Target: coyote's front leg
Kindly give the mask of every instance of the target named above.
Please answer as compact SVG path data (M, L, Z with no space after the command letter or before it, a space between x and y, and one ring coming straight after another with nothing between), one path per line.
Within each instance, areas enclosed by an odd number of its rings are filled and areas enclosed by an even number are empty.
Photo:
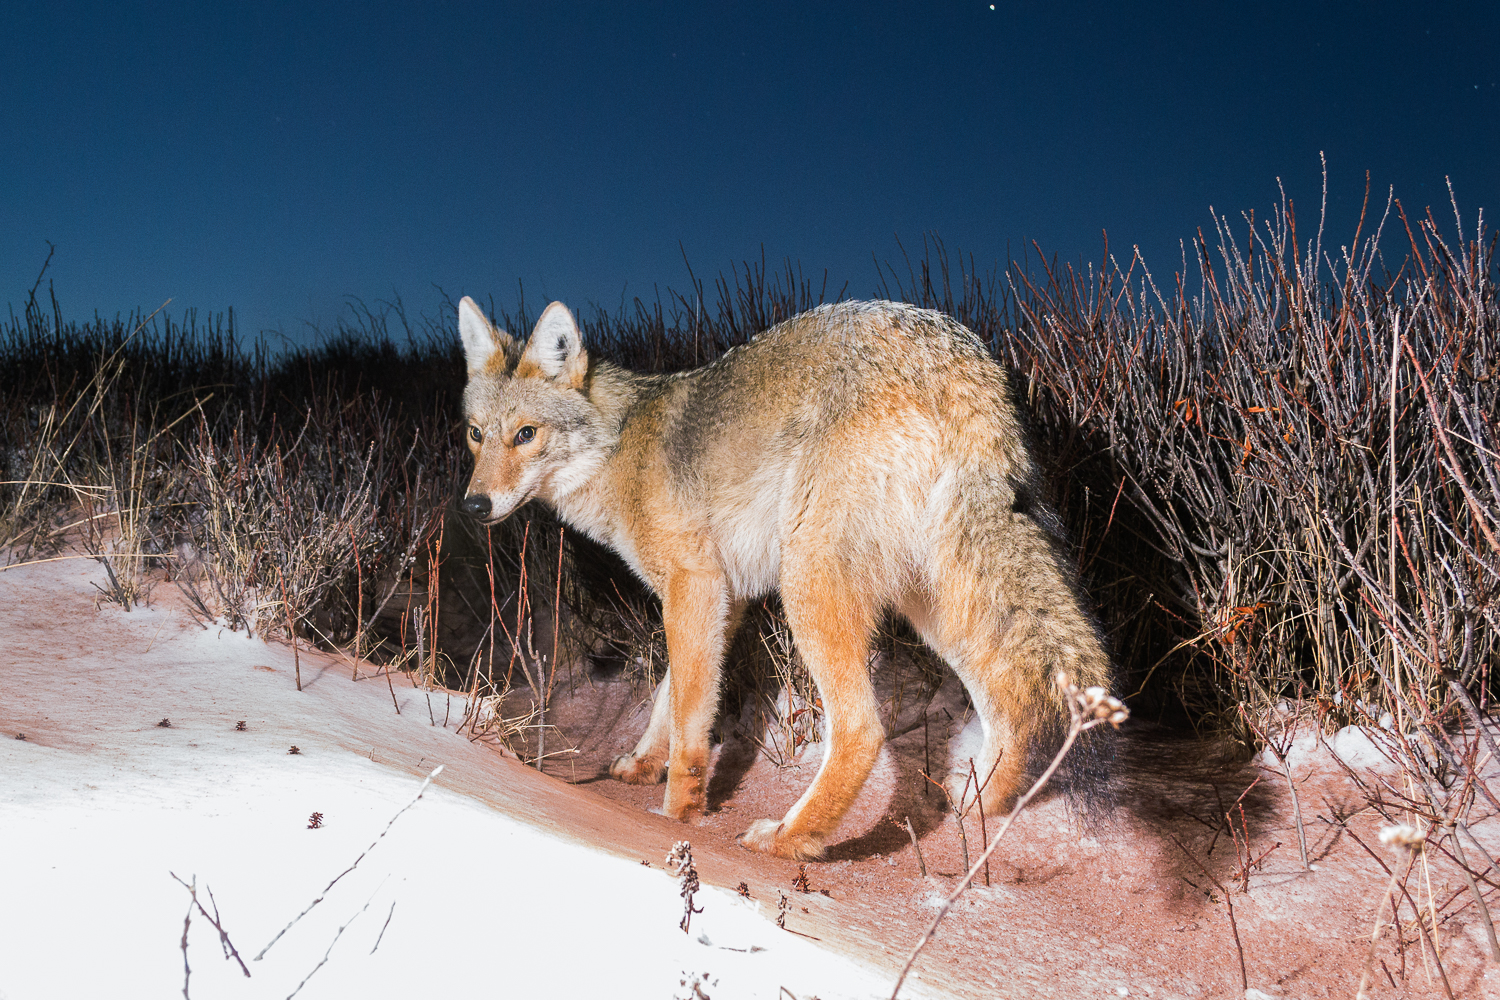
M609 768L610 776L631 784L656 784L664 780L670 743L670 692L671 673L669 669L655 691L650 719L646 730L632 753L616 757Z
M663 593L663 616L669 656L669 672L666 686L667 782L663 814L685 821L700 814L705 810L709 760L709 734L717 707L721 669L727 631L735 616L723 577L713 572L681 570L674 574ZM660 695L646 736L629 762L617 761L610 771L627 780L636 775L645 777L660 746L660 735L654 735L662 706Z

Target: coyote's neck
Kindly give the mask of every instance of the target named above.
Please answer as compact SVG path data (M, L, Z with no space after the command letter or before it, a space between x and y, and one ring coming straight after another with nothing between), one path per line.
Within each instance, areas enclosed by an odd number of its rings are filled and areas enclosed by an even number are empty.
M646 396L654 394L670 377L648 375L630 371L606 361L597 361L591 366L588 389L589 400L599 414L601 428L607 437L611 453L618 444L621 430L632 409Z
M597 414L597 437L588 471L576 479L571 489L554 493L548 500L564 521L599 542L613 548L634 565L633 547L624 529L621 515L613 502L619 494L609 484L612 460L618 452L622 430L634 411L664 388L670 377L635 373L603 361L597 361L591 367L588 394Z

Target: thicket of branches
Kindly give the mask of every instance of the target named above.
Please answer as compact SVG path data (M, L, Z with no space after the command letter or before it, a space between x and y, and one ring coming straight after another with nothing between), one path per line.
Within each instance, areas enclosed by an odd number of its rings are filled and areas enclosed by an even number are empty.
M1010 370L1076 545L1080 565L1138 716L1227 722L1289 698L1316 706L1324 723L1438 724L1488 709L1500 642L1500 341L1493 240L1482 230L1408 216L1395 201L1368 211L1346 246L1299 226L1290 202L1264 220L1220 218L1188 245L1184 273L1161 276L1136 257L1077 266L1020 262L984 275L929 240L919 258L884 270L885 294L947 311L976 331ZM565 531L541 508L484 534L450 512L467 473L458 402L464 375L452 313L412 322L398 305L356 309L317 346L275 353L237 339L231 317L65 320L38 284L0 334L0 542L11 562L46 556L76 538L111 571L107 598L129 606L161 565L203 614L401 665L480 694L527 682L544 705L562 663L609 662L652 673L663 654L655 605L612 555ZM705 363L778 321L845 293L761 262L617 312L579 315L590 349L637 369L668 371ZM535 316L523 298L512 311L490 309L511 332L528 332ZM777 629L773 606L751 630Z
M1316 698L1322 714L1360 723L1398 717L1450 719L1472 699L1488 707L1500 641L1500 312L1495 290L1494 240L1480 226L1466 234L1455 204L1452 238L1431 215L1412 220L1392 197L1373 213L1368 205L1350 242L1332 250L1321 227L1299 234L1293 205L1283 202L1267 220L1221 218L1191 243L1198 294L1189 296L1179 272L1165 292L1140 258L1080 268L1044 266L1036 276L1015 267L1001 280L951 282L940 249L896 284L899 295L952 312L988 337L998 356L1019 373L1081 544L1081 555L1136 691L1166 682L1186 707L1219 710L1291 697ZM1149 663L1136 659L1131 649L1151 649Z

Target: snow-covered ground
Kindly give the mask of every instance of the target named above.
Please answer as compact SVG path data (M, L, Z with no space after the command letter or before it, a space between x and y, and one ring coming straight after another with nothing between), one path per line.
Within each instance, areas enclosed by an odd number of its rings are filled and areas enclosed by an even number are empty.
M414 804L424 772L489 752L433 724L421 692L397 686L398 717L383 679L350 683L345 664L303 654L304 692L294 690L290 651L225 630L202 630L170 601L130 612L92 606L93 563L67 562L0 573L0 726L0 786L0 1000L108 997L384 997L468 993L507 997L841 997L889 996L890 980L774 925L767 912L723 889L700 889L689 934L678 929L684 906L661 855L633 860L588 849L559 832L548 815L513 818L437 779ZM173 876L198 887L198 899L220 922L250 975L225 950L215 929L195 907L183 942L192 897ZM389 759L405 727L415 761Z

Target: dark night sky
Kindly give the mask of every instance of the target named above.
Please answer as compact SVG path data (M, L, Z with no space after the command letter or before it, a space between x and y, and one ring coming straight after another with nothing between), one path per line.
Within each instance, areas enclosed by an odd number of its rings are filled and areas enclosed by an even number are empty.
M58 247L50 273L66 316L112 315L174 299L170 311L235 309L243 330L277 329L296 339L336 317L350 295L372 303L399 293L413 312L436 312L442 289L513 304L521 281L531 304L557 297L580 309L689 285L682 253L705 278L745 258L791 259L862 296L876 291L876 265L933 232L989 268L1032 240L1065 259L1098 258L1104 229L1119 256L1138 243L1156 272L1177 270L1180 241L1219 213L1268 212L1281 177L1304 223L1315 219L1323 151L1327 152L1332 246L1348 241L1368 170L1381 207L1390 184L1411 212L1429 207L1452 228L1444 177L1451 177L1466 224L1500 205L1500 4L1218 4L1074 6L1029 2L849 5L557 3L474 5L283 4L81 5L8 1L0 14L0 282L0 297L19 310L52 241Z

